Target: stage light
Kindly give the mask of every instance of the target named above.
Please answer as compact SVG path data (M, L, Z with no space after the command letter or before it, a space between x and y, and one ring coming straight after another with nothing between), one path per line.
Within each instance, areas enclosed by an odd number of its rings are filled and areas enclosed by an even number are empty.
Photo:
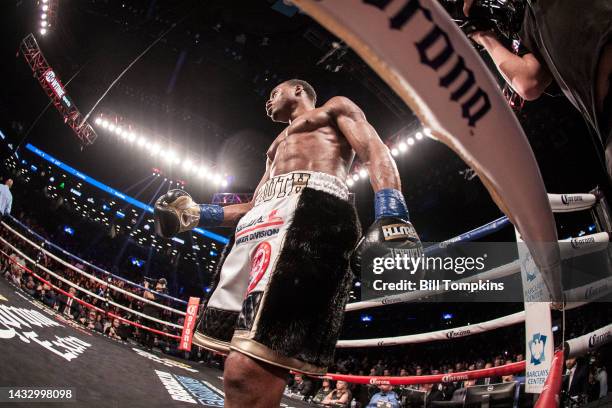
M391 153L393 156L397 156L399 153L399 152L397 148L393 148L391 149Z
M415 136L417 140L421 140L423 138L423 134L421 132L417 132L415 135Z
M136 139L136 135L132 132L128 132L130 133L124 132L127 133L127 137L129 142L131 143L135 141Z
M188 159L186 159L183 163L183 168L185 171L189 171L193 167L192 162Z
M108 126L108 128L111 132L115 130L116 126L112 123L111 122Z
M120 127L116 127L115 129L115 133L120 136L124 135L122 134L124 133L122 128Z
M223 186L221 187L226 187L228 186L228 182L227 180L223 180L221 184Z
M408 147L406 143L404 142L400 142L399 146L398 146L400 151L403 152L405 152L406 151Z
M46 27L48 23L46 22L48 21L43 20L42 22L41 20L41 25L42 27Z
M106 120L102 120L101 124L104 129L105 127L105 129L109 127L109 122Z
M178 156L174 156L172 159L172 164L179 164L181 161Z
M156 143L154 143L151 148L151 152L153 155L157 155L158 154L160 150L160 146Z
M410 145L414 145L415 141L412 137L411 137L407 139L407 143Z
M44 20L47 18L47 14L46 13L42 13L41 15L41 19Z
M137 141L138 146L139 146L143 147L141 146L145 145L146 140L145 139L145 138L141 136L141 137L138 138L138 143Z
M222 180L222 176L218 173L214 175L214 181L216 185L220 185Z
M49 9L48 5L44 4L42 7L42 10L46 12L47 10L48 12L48 7Z
M102 123L102 119L98 117L98 118L95 119L95 123L96 125L100 125Z
M40 34L43 35L45 35L47 33L47 29L45 28L41 28L40 30Z
M350 177L348 180L347 178L347 183L348 187L352 187L354 184L353 180Z
M47 0L42 0L42 3L45 4L49 1Z
M199 167L197 170L197 176L200 178L204 178L206 175L207 169L203 167Z
M359 172L359 175L360 177L365 179L368 175L368 173L365 169L361 169Z
M354 174L352 177L354 181L358 181L359 180L359 176L358 174Z

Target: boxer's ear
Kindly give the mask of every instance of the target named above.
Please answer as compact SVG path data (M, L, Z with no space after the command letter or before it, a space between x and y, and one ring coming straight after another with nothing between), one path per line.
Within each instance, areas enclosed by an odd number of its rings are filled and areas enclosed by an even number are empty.
M304 91L303 86L298 84L299 85L295 85L295 87L294 92L295 96L300 96L303 91Z

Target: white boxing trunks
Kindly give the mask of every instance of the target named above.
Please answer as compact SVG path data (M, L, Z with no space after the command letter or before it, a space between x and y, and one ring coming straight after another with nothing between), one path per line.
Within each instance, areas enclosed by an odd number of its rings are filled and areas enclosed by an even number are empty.
M255 199L254 206L238 223L233 240L232 248L222 262L218 280L194 335L194 343L213 350L226 352L229 346L234 350L271 364L312 374L321 374L332 361L352 278L349 268L349 258L361 233L355 208L348 200L348 190L344 182L328 174L306 171L289 173L273 177L261 187Z

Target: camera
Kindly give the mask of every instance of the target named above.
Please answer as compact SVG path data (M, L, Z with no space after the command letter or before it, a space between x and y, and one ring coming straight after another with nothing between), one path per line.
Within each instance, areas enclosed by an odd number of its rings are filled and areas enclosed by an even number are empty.
M450 15L453 20L459 25L466 34L469 34L476 31L487 31L492 30L511 40L517 39L522 25L525 9L525 0L475 0L470 9L469 17L465 16L463 12L463 0L439 0L441 4Z

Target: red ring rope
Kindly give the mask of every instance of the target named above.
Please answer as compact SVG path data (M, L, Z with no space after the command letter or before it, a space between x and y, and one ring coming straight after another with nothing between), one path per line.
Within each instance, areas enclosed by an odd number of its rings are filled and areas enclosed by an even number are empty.
M316 376L316 378L327 379L338 381L344 381L348 383L378 385L384 384L393 385L412 385L421 384L444 383L470 380L489 377L498 377L523 372L527 362L521 361L501 366L476 370L460 372L451 374L444 374L417 376L391 376L387 377L350 375L331 373L321 376Z
M121 321L136 327L147 330L154 333L176 339L180 339L180 336L161 331L124 318L111 312L108 312L100 308L82 300L65 291L43 278L25 266L10 258L8 254L0 250L0 251L9 261L30 274L40 281L48 285L66 296L71 298L89 309L92 309L105 314L113 318L117 318Z

